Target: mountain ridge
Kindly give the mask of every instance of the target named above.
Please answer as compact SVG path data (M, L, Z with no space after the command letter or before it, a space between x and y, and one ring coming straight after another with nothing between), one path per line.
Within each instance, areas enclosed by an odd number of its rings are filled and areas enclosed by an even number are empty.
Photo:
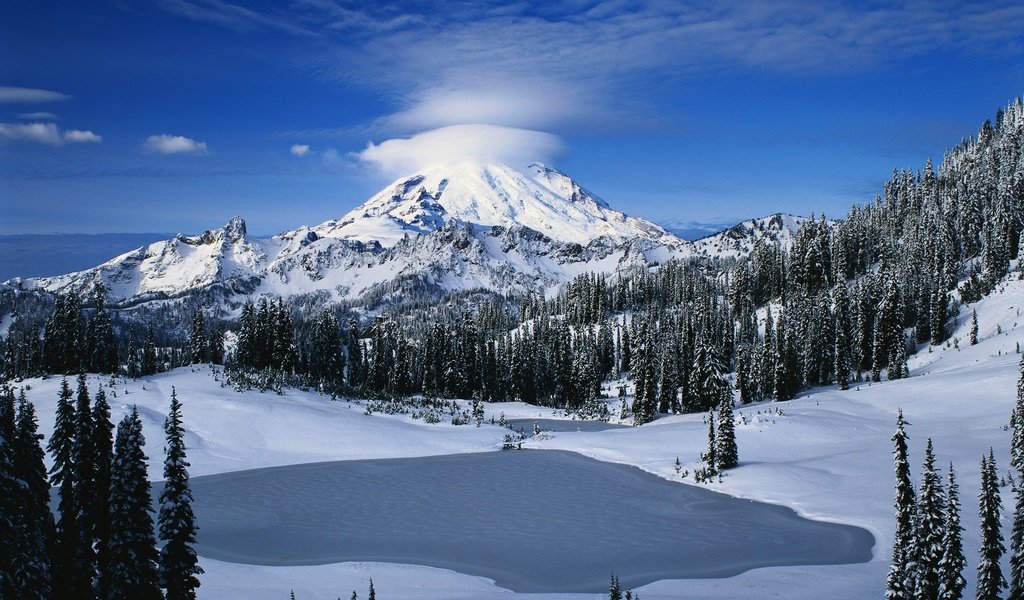
M694 242L684 241L653 222L619 212L563 172L532 162L526 173L499 164L468 161L454 165L438 165L397 180L342 217L264 237L250 236L243 218L234 216L224 226L195 235L180 235L126 252L89 269L50 277L14 278L6 283L14 288L85 295L99 282L107 288L111 302L134 303L152 298L166 299L214 288L235 296L326 294L334 300L354 300L381 290L413 285L441 292L481 288L502 293L552 288L588 271L608 273L646 267L674 258L725 256L733 257L748 253L758 232L778 233L770 238L791 238L800 218L768 217L746 221L752 239L737 238L738 224L729 239L710 237Z

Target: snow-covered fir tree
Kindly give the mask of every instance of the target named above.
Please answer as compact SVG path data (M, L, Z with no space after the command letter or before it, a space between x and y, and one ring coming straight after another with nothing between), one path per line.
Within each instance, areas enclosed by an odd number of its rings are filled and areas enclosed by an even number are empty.
M914 516L916 509L916 502L914 490L910 477L907 440L902 411L898 412L897 429L892 438L894 445L894 463L896 484L895 502L896 524L890 568L886 581L886 600L908 600L913 597L912 586L912 573L910 567L911 556L914 540Z
M966 585L963 573L966 563L963 549L962 530L960 519L959 489L953 465L949 464L946 492L946 509L943 527L942 550L942 557L938 566L938 600L959 600Z
M170 410L164 424L165 435L164 486L159 498L160 506L158 517L159 538L163 543L160 553L160 585L164 588L166 600L194 600L200 583L197 576L203 572L194 549L197 527L192 505L192 496L189 478L181 411L181 404L176 395L176 390L172 387Z
M110 508L111 512L108 565L107 598L116 599L162 600L157 563L158 556L153 526L150 486L147 475L142 425L137 409L133 409L118 425L111 474Z
M1000 525L1001 506L995 460L991 449L988 456L981 459L981 482L979 496L979 514L981 522L981 543L977 573L977 581L976 600L996 600L1000 598L1002 590L1007 586L1003 576L1000 562L1005 550Z

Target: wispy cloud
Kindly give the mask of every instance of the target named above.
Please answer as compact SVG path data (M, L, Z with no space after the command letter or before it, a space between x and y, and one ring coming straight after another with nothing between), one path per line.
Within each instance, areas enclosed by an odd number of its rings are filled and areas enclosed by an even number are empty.
M68 100L72 96L62 93L43 89L5 86L0 86L0 103L22 103L26 104L33 103L44 103Z
M54 146L59 146L69 143L97 143L102 141L102 137L90 131L84 130L61 130L55 123L18 123L14 124L0 123L0 141L20 141L44 144Z
M164 135L150 135L142 145L143 152L163 154L183 154L204 155L208 153L207 144L184 136L162 134Z
M527 163L536 160L549 160L564 151L564 145L556 136L542 132L491 125L455 125L425 132L406 138L389 139L379 144L371 143L357 155L360 160L375 167L385 174L395 176L418 170L433 164L458 162L471 159L485 161L494 161L523 166Z
M936 50L989 56L1024 52L1024 5L1018 1L870 3L842 0L810 9L801 0L780 0L769 3L729 0L711 3L694 0L596 1L563 0L546 3L471 2L459 4L457 10L441 0L412 3L359 3L348 0L299 0L261 10L240 7L223 0L163 0L163 7L185 17L238 30L274 30L314 39L316 53L305 49L291 58L296 68L363 87L390 99L394 109L365 128L376 136L401 135L458 124L475 123L564 132L650 127L642 115L658 113L653 108L677 91L676 83L722 74L842 75L876 69L898 69L904 61Z
M59 117L55 114L51 112L45 112L41 111L37 112L21 113L17 115L20 119L37 121L44 120L57 120Z
M290 149L290 153L295 156L303 157L310 153L311 149L309 145L303 144L293 144Z

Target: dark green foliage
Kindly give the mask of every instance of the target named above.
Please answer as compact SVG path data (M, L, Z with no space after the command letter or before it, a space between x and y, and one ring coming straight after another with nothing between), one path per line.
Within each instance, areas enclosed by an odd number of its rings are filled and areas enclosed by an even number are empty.
M979 514L981 522L981 544L979 561L977 569L977 600L995 600L999 598L1002 590L1007 586L1001 570L1000 561L1005 550L1000 525L1001 506L995 461L991 450L988 457L983 457L981 463L981 483L979 495Z
M916 509L916 503L914 491L910 476L907 441L908 437L905 431L902 411L899 411L897 421L897 429L891 439L894 443L895 493L895 504L896 524L890 568L886 581L886 600L910 600L913 596L910 563L914 539L914 516Z
M94 510L96 493L94 476L95 468L94 429L91 410L91 401L87 388L87 381L84 374L79 374L77 381L77 397L75 411L75 429L72 447L73 490L75 510L74 514L76 536L73 550L74 578L73 585L75 589L91 589L96 565L96 558L93 543L93 533L96 517Z
M113 459L114 426L111 420L111 413L104 389L100 386L96 392L92 408L92 447L94 460L92 508L93 520L92 537L95 543L97 571L96 586L97 596L103 599L106 595L107 566L110 528L110 506L111 466Z
M81 577L76 577L74 563L75 554L80 535L77 526L77 516L78 508L74 491L75 483L75 469L73 459L73 449L75 441L75 408L71 401L73 394L67 380L63 378L58 396L54 430L47 447L53 458L53 462L50 472L52 485L58 486L58 505L55 540L52 548L53 590L56 598L78 597L86 591L75 587L81 584Z
M971 327L970 328L969 337L970 345L976 345L978 342L978 327L977 314L975 309L972 313Z
M940 565L944 552L943 541L945 537L946 499L940 475L935 471L932 443L929 438L926 446L916 513L914 539L912 550L914 592L916 598L937 598L940 582Z
M180 403L172 386L170 410L164 424L166 439L164 469L163 474L165 482L160 497L160 508L158 517L159 537L164 544L160 552L160 583L166 592L166 600L194 600L200 583L197 576L202 573L194 548L197 529L192 504L192 499L186 456Z
M618 577L612 572L610 581L609 592L608 600L622 600L622 592L620 586Z
M118 425L111 474L110 510L111 514L108 567L107 598L114 599L162 600L158 582L156 542L153 529L150 487L147 477L142 426L137 410L133 409Z
M21 489L23 495L15 522L20 530L17 536L19 542L20 568L15 571L17 592L14 597L30 600L43 600L51 597L52 589L49 542L53 534L54 522L49 503L50 488L44 461L45 456L40 443L42 435L38 434L34 405L28 402L22 389L18 401L15 436L13 442L13 465L18 477L24 485Z
M718 471L725 470L736 467L738 463L738 452L735 435L735 427L731 396L723 399L719 406L718 413L718 421L715 439L715 464Z
M966 585L963 573L966 562L963 550L962 529L960 522L959 488L956 482L955 470L950 463L946 491L946 510L943 528L943 537L942 542L943 554L938 566L938 600L959 600Z

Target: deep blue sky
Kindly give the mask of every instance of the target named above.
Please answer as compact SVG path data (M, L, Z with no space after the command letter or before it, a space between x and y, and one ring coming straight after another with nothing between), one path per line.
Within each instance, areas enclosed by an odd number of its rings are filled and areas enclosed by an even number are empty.
M894 167L918 168L966 136L1024 89L1024 6L1019 2L830 2L815 10L802 2L545 2L541 3L423 2L384 4L330 0L232 3L224 0L14 1L0 5L0 234L178 231L190 233L217 226L236 213L245 217L252 233L271 233L340 216L408 168L483 145L500 160L548 160L621 210L661 221L732 221L777 211L843 216L851 203L871 200ZM435 129L478 124L503 126L504 130L476 128Z

